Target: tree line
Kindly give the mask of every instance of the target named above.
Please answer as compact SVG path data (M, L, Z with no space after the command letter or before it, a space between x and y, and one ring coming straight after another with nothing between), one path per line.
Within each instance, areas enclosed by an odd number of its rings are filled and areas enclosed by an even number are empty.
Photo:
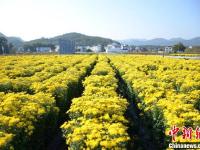
M186 48L181 42L173 46L173 51L174 53L179 52L184 52Z
M40 47L50 47L52 51L55 51L56 48L54 44L50 44L40 43L32 43L30 44L25 44L23 47L24 51L27 52L37 52L37 48Z
M13 47L14 49L14 47L12 43L8 43L8 40L4 37L0 37L0 54L12 54L14 51Z

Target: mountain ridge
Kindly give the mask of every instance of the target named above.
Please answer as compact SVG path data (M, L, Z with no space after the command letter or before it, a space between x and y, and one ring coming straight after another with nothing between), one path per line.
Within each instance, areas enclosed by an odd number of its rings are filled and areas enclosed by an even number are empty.
M71 33L67 33L50 38L42 38L29 41L25 42L25 44L43 43L46 44L58 44L59 39L66 39L75 41L76 45L83 46L91 46L101 44L101 45L105 45L109 44L113 42L118 42L113 40L112 39L100 37L98 36L89 36L84 34L73 32L69 32Z
M156 38L147 40L145 39L134 39L120 40L119 42L123 44L133 45L138 46L147 45L164 46L171 46L180 42L187 46L200 46L200 37L196 37L189 39L184 39L179 37L177 38L166 39L164 38Z
M9 37L0 32L0 36L2 36L8 39L8 42L13 44L15 47L19 47L24 45L25 44L43 43L44 44L58 44L59 39L65 39L74 40L78 46L91 46L101 44L101 45L105 45L109 44L113 42L119 42L123 44L133 45L138 46L148 45L161 46L171 46L180 42L187 46L200 46L200 36L189 39L184 39L180 37L177 37L169 39L162 38L146 39L133 39L119 40L115 40L98 36L91 36L75 32L66 33L61 35L59 35L49 38L41 38L28 41L25 41L19 37L11 36Z
M7 36L0 32L0 37L5 37L8 41L8 43L12 43L14 47L18 47L23 46L24 40L23 40L19 37L11 36Z

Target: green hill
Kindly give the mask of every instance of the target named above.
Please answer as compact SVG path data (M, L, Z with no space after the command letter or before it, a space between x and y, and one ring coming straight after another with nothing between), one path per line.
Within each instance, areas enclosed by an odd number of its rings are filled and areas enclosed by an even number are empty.
M7 37L9 43L12 43L15 47L19 47L23 46L24 41L20 38L18 37Z
M6 37L4 34L0 32L0 37Z
M5 37L8 41L8 43L12 43L14 47L17 47L15 48L22 46L23 46L24 41L20 38L18 37L9 37L5 35L0 32L0 37Z
M113 41L112 39L105 38L94 36L88 36L83 34L72 32L74 33L69 33L58 36L51 38L47 39L49 38L43 38L30 41L24 43L27 44L33 44L37 43L46 44L44 45L49 44L58 44L59 39L67 39L75 41L76 45L83 46L91 46L100 44L102 45L106 45L117 41Z

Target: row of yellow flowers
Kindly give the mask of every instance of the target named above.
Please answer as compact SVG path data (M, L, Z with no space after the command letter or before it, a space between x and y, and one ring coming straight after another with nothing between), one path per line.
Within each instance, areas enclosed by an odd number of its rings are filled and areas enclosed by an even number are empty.
M25 92L32 93L34 92L32 88L31 87L33 83L38 83L43 82L48 79L61 73L65 73L68 69L69 67L73 67L75 64L80 63L85 58L87 57L83 56L73 56L75 57L65 56L61 57L55 56L22 56L22 58L20 58L17 62L15 57L9 57L1 58L2 63L3 62L0 66L1 71L0 74L0 91L2 92L11 91L16 92L20 92L24 91Z
M96 65L92 71L90 76L83 82L85 89L83 93L82 97L76 98L73 99L70 109L67 113L71 120L66 122L61 126L63 134L66 139L66 144L69 145L69 149L125 149L129 140L129 137L127 131L127 126L128 121L124 118L124 114L127 108L128 102L124 99L118 96L116 92L118 80L115 77L115 73L109 63L107 58L103 56L99 56L98 61Z
M155 124L155 129L160 127L156 125L160 125L164 124L164 131L168 140L170 136L169 132L175 124L181 130L174 136L178 136L176 141L181 141L196 142L200 140L196 138L195 131L196 127L200 126L200 101L199 103L200 95L200 60L183 60L164 58L157 56L131 56L110 56L112 63L116 66L126 83L131 86L135 95L140 98L137 102L139 108L145 112L145 114L151 114L152 119L158 124ZM186 138L183 137L180 132L184 126L188 127L192 127L194 129L192 139ZM157 112L154 110L159 110L159 117L155 117Z
M13 136L14 135L10 134L0 131L0 148L6 148L11 149L13 148L9 145L11 140L12 140Z
M34 93L29 94L24 92L13 93L8 90L4 92L0 92L0 149L17 149L24 150L28 147L32 147L34 149L40 149L45 146L44 144L55 130L58 120L59 122L61 112L66 111L66 104L69 99L74 96L75 92L79 89L79 84L82 79L87 73L95 62L97 56L75 56L71 57L67 56L57 58L54 56L61 65L61 67L67 67L65 71L59 71L48 79L41 81L34 82L29 86L33 89ZM52 62L52 66L47 65L48 67L41 72L45 73L48 74L48 71L44 71L45 70L50 70L57 66L59 63L55 63L55 67ZM8 64L8 59L11 63L14 57L2 57L1 59L7 59L6 64ZM40 72L36 72L33 76L27 78L28 81L32 77L34 78L36 74ZM34 55L30 62L35 61L41 61L39 60L34 60ZM49 63L55 59L50 57ZM41 60L45 56L38 56ZM28 58L31 56L24 56L24 58ZM1 78L0 82L3 83Z
M57 107L56 108L55 100L51 96L50 94L38 93L34 95L31 95L23 93L7 93L9 94L0 93L1 97L0 98L0 132L5 136L0 136L0 148L3 149L8 149L15 148L11 145L15 145L18 143L20 144L15 147L17 149L23 149L23 144L29 141L35 129L36 124L37 125L41 128L45 128L46 125L53 126L56 122L55 118L56 119L59 111ZM44 142L42 138L41 140L41 144ZM23 136L23 142L20 140ZM8 143L13 142L10 144Z
M192 54L183 53L177 54L179 53L175 54L169 54L172 56L182 56L195 57L199 57L200 55L200 54L194 54L196 53Z

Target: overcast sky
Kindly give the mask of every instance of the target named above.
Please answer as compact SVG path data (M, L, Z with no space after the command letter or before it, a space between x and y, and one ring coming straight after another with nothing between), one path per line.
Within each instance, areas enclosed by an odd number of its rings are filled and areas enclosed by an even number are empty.
M163 38L169 38L180 37L188 39L193 37L200 36L200 0L0 0L0 32L8 36L18 36L25 40L29 40L42 37L51 37L70 32L78 32L89 35L101 36L118 40L120 39L139 38L143 38L148 39L160 37Z

